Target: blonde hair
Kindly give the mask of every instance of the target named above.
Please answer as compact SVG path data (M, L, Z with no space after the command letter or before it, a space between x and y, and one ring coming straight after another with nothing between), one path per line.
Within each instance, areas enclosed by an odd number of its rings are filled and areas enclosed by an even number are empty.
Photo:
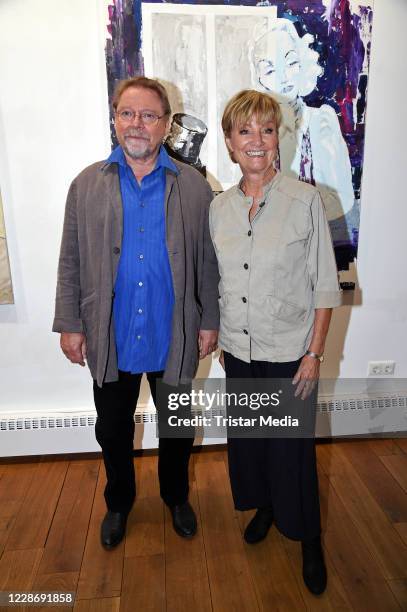
M269 121L274 121L277 133L282 121L282 115L279 103L269 94L253 90L246 89L239 92L232 97L226 105L223 114L221 124L225 139L229 138L234 127L240 127L246 124L255 116L259 122L265 123ZM230 158L235 163L237 162L228 148Z

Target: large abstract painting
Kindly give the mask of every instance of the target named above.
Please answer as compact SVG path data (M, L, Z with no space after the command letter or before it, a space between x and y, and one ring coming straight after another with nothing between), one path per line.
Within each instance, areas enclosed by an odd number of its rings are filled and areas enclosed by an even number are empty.
M9 304L14 302L13 295L11 278L6 236L1 195L0 192L0 305L5 304Z
M169 91L171 105L176 117L171 143L180 152L196 133L199 124L199 152L194 145L193 163L206 169L206 175L214 190L225 189L239 180L239 169L229 161L220 127L220 120L226 101L242 88L252 88L269 93L278 99L283 113L283 122L279 136L279 167L282 172L316 185L322 194L331 228L339 269L346 269L357 253L367 91L373 11L372 0L293 0L202 2L141 2L137 0L115 0L110 6L106 54L109 94L110 98L117 80L140 74L159 78Z

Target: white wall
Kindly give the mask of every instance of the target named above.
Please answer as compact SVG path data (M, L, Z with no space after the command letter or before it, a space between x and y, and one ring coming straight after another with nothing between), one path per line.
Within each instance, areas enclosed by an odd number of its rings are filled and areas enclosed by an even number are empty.
M71 180L83 166L109 155L109 140L103 21L100 16L105 10L105 0L2 0L0 4L0 177L16 305L0 306L0 412L50 411L93 408L89 372L67 362L59 350L57 335L51 333L57 262L66 191ZM369 87L359 255L356 272L360 287L359 304L335 311L326 354L325 376L365 377L368 360L394 359L397 363L396 375L407 377L407 287L405 270L407 261L405 176L407 134L403 108L407 95L405 74L407 3L403 0L375 0L372 52ZM208 373L208 361L199 372ZM220 371L215 365L210 372L215 375Z
M407 377L407 242L406 238L407 218L406 175L407 155L406 151L407 133L404 105L407 98L407 82L405 76L405 61L407 50L405 27L407 16L407 3L403 0L374 0L373 36L367 110L367 122L362 192L361 215L357 269L354 274L358 279L361 295L355 294L355 301L362 303L351 308L343 308L335 310L328 342L326 375L336 375L338 360L341 377L366 377L367 365L370 360L396 360L396 377Z
M83 167L96 160L105 158L109 154L108 108L102 37L97 0L3 0L0 5L1 38L0 43L0 178L15 299L15 305L0 307L0 411L77 408L93 406L88 372L68 363L58 349L59 336L50 332L53 316L57 262L66 193L70 181Z

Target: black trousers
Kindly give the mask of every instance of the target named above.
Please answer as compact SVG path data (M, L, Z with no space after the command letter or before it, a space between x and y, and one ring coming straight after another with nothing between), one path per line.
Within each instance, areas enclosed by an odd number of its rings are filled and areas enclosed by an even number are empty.
M95 428L96 438L102 449L107 480L104 494L108 510L129 513L136 497L136 486L133 456L133 441L135 429L134 414L138 399L142 374L135 374L119 371L119 381L106 383L99 388L95 381L93 387L97 418ZM161 498L169 507L187 502L189 489L188 478L188 465L194 438L167 438L159 437L159 448L158 471ZM174 388L167 385L161 388L160 397L157 397L157 379L162 378L164 372L149 372L147 376L153 399L159 415L159 419L168 413L168 404L162 389L168 389L168 393L179 392L188 392L189 388L186 384Z
M318 484L314 438L272 438L264 439L242 438L228 438L229 473L235 508L242 511L269 506L273 507L275 524L281 533L294 540L309 540L319 535L321 530ZM225 369L227 378L293 378L300 364L300 360L286 363L276 363L257 361L246 363L225 352Z

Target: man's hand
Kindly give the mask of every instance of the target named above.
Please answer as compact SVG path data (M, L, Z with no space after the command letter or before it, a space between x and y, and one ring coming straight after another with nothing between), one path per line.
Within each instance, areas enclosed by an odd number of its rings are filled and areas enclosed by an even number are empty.
M81 366L85 366L86 352L86 339L85 334L81 333L74 333L62 332L60 339L60 345L63 352L68 359L73 363L77 363L81 365Z
M218 334L218 330L200 330L199 333L198 343L199 345L199 358L202 359L212 352L217 349Z
M292 384L297 386L294 394L297 398L300 394L303 401L311 394L319 377L320 361L312 356L306 355L302 358L299 368L293 379Z

